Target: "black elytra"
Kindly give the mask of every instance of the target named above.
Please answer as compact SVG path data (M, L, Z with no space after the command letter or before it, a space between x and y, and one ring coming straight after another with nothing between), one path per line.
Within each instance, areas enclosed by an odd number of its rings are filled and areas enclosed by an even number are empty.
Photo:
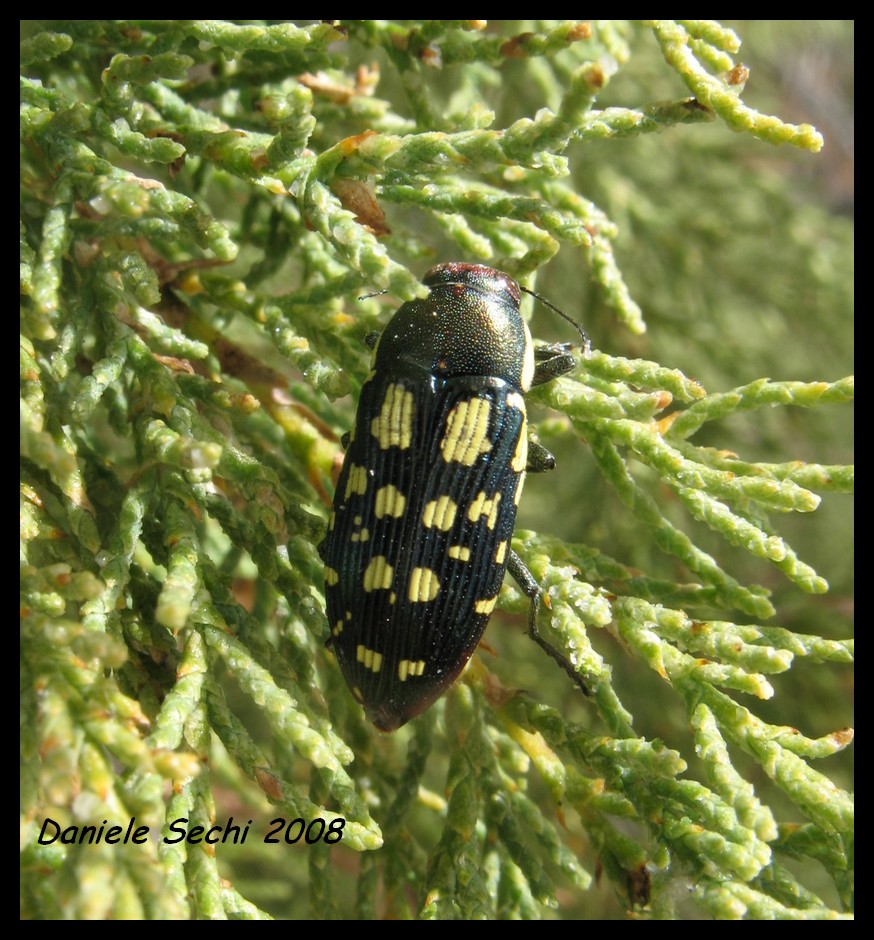
M530 388L567 372L577 363L569 344L535 347L519 309L522 288L510 276L484 265L455 262L432 267L423 280L430 294L401 305L376 343L371 370L361 390L356 419L337 486L327 536L319 549L325 562L325 590L331 645L351 692L378 729L391 732L425 710L449 688L469 660L486 627L508 568L532 601L530 632L540 645L573 674L569 665L538 636L535 625L539 586L509 546L526 471L550 469L555 463L543 447L529 447L524 396Z

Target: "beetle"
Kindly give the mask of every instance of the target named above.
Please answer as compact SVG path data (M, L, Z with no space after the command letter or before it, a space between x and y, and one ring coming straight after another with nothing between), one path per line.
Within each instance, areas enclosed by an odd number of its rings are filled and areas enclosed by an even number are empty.
M540 445L529 444L524 396L530 388L567 372L577 364L569 343L535 347L519 310L522 287L508 275L481 264L450 262L434 266L423 278L430 295L401 305L375 344L370 372L363 384L324 542L319 547L325 566L325 593L331 645L351 692L378 729L391 732L428 708L451 686L478 646L508 569L531 600L529 634L577 680L571 666L539 636L535 623L541 589L510 546L526 471L552 469L555 459Z

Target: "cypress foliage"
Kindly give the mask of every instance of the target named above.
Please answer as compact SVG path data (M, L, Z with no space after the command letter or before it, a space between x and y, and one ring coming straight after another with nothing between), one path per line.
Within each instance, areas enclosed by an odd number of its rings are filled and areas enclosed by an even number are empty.
M24 918L567 917L837 918L853 912L852 685L852 443L853 227L841 163L852 75L850 24L745 24L745 61L736 32L712 21L597 22L339 21L309 25L199 21L22 22L20 263L21 913ZM481 649L462 678L434 708L391 737L368 726L329 653L319 555L342 445L370 356L364 337L386 321L386 306L424 293L418 278L434 262L483 261L508 272L584 322L596 348L571 374L532 392L534 429L559 459L553 475L528 481L514 546L546 591L540 630L585 679L587 697L523 634L528 601L508 582ZM770 111L813 117L812 87L831 100L824 139L811 125L786 123ZM572 340L537 310L534 336Z

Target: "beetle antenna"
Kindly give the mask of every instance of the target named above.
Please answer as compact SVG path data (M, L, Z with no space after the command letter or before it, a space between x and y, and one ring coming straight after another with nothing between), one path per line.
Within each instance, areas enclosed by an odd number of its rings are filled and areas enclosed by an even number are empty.
M548 307L576 328L580 335L582 342L581 347L583 351L583 355L587 360L591 355L591 342L587 334L581 325L574 319L541 295L536 292L519 284L520 290L533 297L541 303Z

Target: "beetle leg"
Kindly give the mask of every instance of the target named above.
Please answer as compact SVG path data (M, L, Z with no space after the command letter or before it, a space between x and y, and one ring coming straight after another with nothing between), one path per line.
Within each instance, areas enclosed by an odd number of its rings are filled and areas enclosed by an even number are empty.
M513 577L524 594L530 599L531 603L529 614L529 636L557 663L561 666L586 695L590 694L582 678L576 671L570 662L541 636L537 626L537 616L540 608L543 592L539 585L515 551L511 551L509 555L507 570Z
M552 380L572 370L577 365L577 359L572 351L575 347L571 344L565 343L557 343L538 346L534 349L535 366L534 375L531 383L532 387Z
M551 452L549 451L535 439L529 439L528 444L528 450L526 472L544 472L554 469L555 465L555 459Z

